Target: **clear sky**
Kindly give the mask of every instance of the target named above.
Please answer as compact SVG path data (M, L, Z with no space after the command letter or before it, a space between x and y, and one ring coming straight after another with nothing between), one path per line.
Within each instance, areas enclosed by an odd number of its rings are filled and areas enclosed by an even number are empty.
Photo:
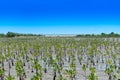
M120 33L120 0L0 0L0 33L5 33L9 31L23 33L29 33L48 34L73 34L94 33L99 33L103 32L108 33L113 32Z

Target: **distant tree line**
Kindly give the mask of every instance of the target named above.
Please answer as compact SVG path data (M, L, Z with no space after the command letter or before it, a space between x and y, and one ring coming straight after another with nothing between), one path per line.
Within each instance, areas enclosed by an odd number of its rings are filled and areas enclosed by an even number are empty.
M119 34L112 32L108 34L104 33L98 34L81 34L75 36L77 37L120 37L120 34Z
M75 36L77 37L120 37L120 34L119 34L112 32L108 34L104 33L98 34L79 34ZM7 34L1 33L0 32L0 37L13 37L26 36L26 37L29 36L44 36L40 34L27 34L19 33L9 32L5 33Z
M13 37L26 36L43 36L40 34L25 34L19 33L9 32L5 33L7 34L2 33L1 32L0 37Z

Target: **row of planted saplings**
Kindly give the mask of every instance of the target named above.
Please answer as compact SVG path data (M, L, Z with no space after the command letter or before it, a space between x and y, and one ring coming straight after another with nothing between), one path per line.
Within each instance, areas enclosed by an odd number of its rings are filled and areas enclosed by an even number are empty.
M42 46L41 49L39 47L41 46L37 46L37 48L33 49L35 46L32 46L32 44L34 43L27 43L30 45L21 44L23 45L19 48L18 44L13 44L16 45L17 45L17 49L14 47L12 45L12 48L5 48L1 56L1 62L2 66L0 70L1 72L1 76L0 76L2 80L4 80L4 72L5 72L4 67L4 62L6 59L9 65L9 73L7 77L8 80L13 79L14 79L12 75L10 73L11 65L14 66L14 62L15 63L15 67L17 74L17 75L19 78L19 80L26 80L24 79L28 76L27 75L25 72L24 66L26 66L26 64L30 62L32 65L27 66L30 67L31 67L31 72L35 72L34 76L33 76L32 80L42 80L43 74L43 70L45 74L46 72L47 74L47 70L46 66L51 67L53 67L53 80L55 80L59 77L60 80L63 80L63 78L68 79L62 75L65 73L66 73L71 80L74 80L76 77L77 72L76 70L76 66L75 61L76 63L76 57L74 53L78 50L77 55L78 55L77 59L79 60L80 65L83 65L83 69L85 73L86 69L87 67L88 69L89 61L91 62L90 67L89 67L91 72L87 77L86 73L85 76L86 74L85 79L89 78L87 79L92 80L96 80L97 78L95 74L95 67L94 69L95 62L93 58L96 57L97 57L98 54L92 54L96 52L93 51L97 51L97 48L94 48L99 46L92 46L92 48L90 48L89 49L88 44L84 43L80 44L76 46L75 47L74 42L70 43L69 44L72 44L73 47L69 46L68 45L68 44L63 44L68 46L66 47L64 45L64 51L59 45L54 51L50 46L46 48L46 46ZM107 60L108 64L108 66L105 71L108 75L110 80L114 78L116 78L116 76L113 72L115 65L112 64L110 60ZM63 71L64 65L64 61L68 59L65 58L68 57L69 68L68 69ZM83 61L82 56L85 56L83 55L87 55L87 62L83 64L82 61ZM41 66L43 65L38 62L41 60L43 60L45 64L45 67ZM81 47L82 44L86 44L88 46L83 46ZM71 50L66 53L67 49L71 49ZM118 73L119 71L119 67L117 71ZM56 55L54 58L53 55ZM32 49L30 49L28 49L32 47ZM14 53L11 51L15 51ZM92 42L92 43L96 44L93 42ZM11 49L14 48L13 50ZM76 42L75 44L77 44ZM89 46L91 46L90 44ZM79 50L80 48L80 52ZM108 53L107 55L109 55ZM57 76L58 74L59 76ZM85 48L82 48L83 47ZM16 49L16 52L15 50ZM103 57L103 54L102 55ZM15 59L15 62L14 61ZM91 65L92 64L94 65Z

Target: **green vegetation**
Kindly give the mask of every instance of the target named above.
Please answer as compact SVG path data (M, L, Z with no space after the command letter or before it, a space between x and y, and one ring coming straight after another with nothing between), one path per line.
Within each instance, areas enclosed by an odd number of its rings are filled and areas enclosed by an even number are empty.
M79 34L74 37L80 37L89 38L93 37L94 38L98 38L103 37L101 38L112 37L120 37L120 34L118 34L116 33L112 32L108 34L104 33L98 34ZM25 36L23 37L32 36L30 37L34 36L38 36L36 37L40 36L44 36L45 35L37 34L25 34L12 32L7 32L6 34L2 33L0 33L0 37L16 37ZM58 35L57 37L59 37Z
M8 32L5 34L1 33L0 36L1 37L14 37L27 36L43 36L39 34L28 34L16 33L12 32Z
M9 33L10 38L0 38L0 79L3 80L82 80L80 79L89 80L116 80L120 79L120 39L118 38L100 38L102 37L96 38L75 38L77 37L69 38L62 38L56 37L52 38L46 37L24 37L16 38L12 37L14 33L9 32L8 35Z
M112 32L108 34L104 33L98 34L80 34L75 36L78 37L99 37L97 38L101 37L105 37L103 38L108 37L120 37L120 34L119 34Z

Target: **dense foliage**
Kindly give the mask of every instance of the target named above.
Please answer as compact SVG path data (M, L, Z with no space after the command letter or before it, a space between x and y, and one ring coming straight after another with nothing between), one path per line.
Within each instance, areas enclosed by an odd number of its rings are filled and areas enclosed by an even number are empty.
M75 36L77 37L120 37L120 34L119 34L112 32L108 34L104 33L98 34L81 34Z
M12 32L8 32L5 34L1 33L0 36L1 37L13 37L26 36L42 36L44 35L36 34L28 34L16 33Z

